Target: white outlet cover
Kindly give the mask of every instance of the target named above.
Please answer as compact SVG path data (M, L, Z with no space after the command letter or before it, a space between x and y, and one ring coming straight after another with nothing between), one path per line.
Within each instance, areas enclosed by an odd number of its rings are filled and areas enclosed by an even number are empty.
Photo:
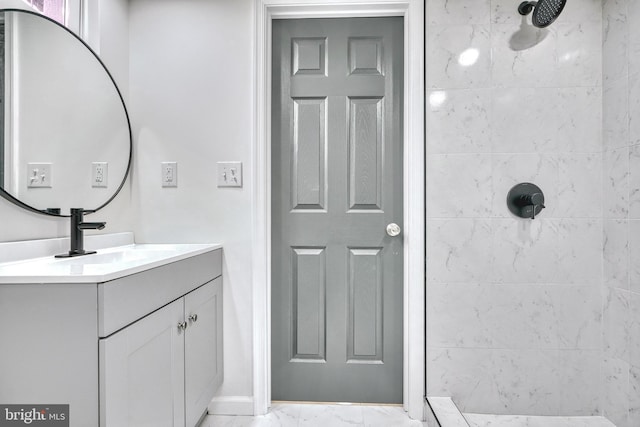
M52 188L53 184L53 163L27 163L27 188Z
M91 177L92 181L92 188L108 188L108 162L92 162L92 173Z
M161 177L162 187L177 187L177 162L161 162Z

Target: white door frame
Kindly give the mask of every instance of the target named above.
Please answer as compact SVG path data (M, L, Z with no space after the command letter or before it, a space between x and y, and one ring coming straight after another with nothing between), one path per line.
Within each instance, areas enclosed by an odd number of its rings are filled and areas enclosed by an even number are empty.
M271 374L270 370L271 338L271 168L271 31L273 19L397 16L404 16L404 146L403 153L404 223L403 364L403 406L411 418L423 419L425 372L425 303L425 219L424 102L425 98L424 75L424 0L321 0L255 0L254 8L255 48L255 67L254 71L255 93L254 129L252 157L253 167L252 260L253 282L253 393L254 415L261 415L267 412L271 402Z

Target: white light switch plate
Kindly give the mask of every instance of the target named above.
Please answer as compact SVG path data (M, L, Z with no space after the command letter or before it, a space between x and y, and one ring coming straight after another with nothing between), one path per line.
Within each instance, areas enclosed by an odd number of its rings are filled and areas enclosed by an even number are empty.
M217 165L218 176L217 185L219 187L242 187L242 162L218 162Z
M27 166L27 186L30 188L52 188L52 179L53 163L28 163Z
M162 187L177 187L177 162L161 162L161 171Z

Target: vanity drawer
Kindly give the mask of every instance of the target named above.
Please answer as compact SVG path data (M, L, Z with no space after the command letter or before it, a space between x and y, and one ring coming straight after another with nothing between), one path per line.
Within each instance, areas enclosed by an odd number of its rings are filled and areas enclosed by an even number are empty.
M165 265L149 270L114 280L98 284L98 333L100 338L106 337L124 327L206 283L222 274L222 249L216 249L187 259Z

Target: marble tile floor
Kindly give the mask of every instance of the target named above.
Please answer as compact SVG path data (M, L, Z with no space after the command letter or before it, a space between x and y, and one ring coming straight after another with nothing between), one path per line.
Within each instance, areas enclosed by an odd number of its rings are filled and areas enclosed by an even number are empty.
M479 414L463 413L470 427L615 427L614 424L605 418L596 416L586 417L559 417L537 416L496 415Z
M205 418L199 427L423 427L427 424L409 418L400 406L383 406L326 404L274 403L266 416L230 416L210 415Z

